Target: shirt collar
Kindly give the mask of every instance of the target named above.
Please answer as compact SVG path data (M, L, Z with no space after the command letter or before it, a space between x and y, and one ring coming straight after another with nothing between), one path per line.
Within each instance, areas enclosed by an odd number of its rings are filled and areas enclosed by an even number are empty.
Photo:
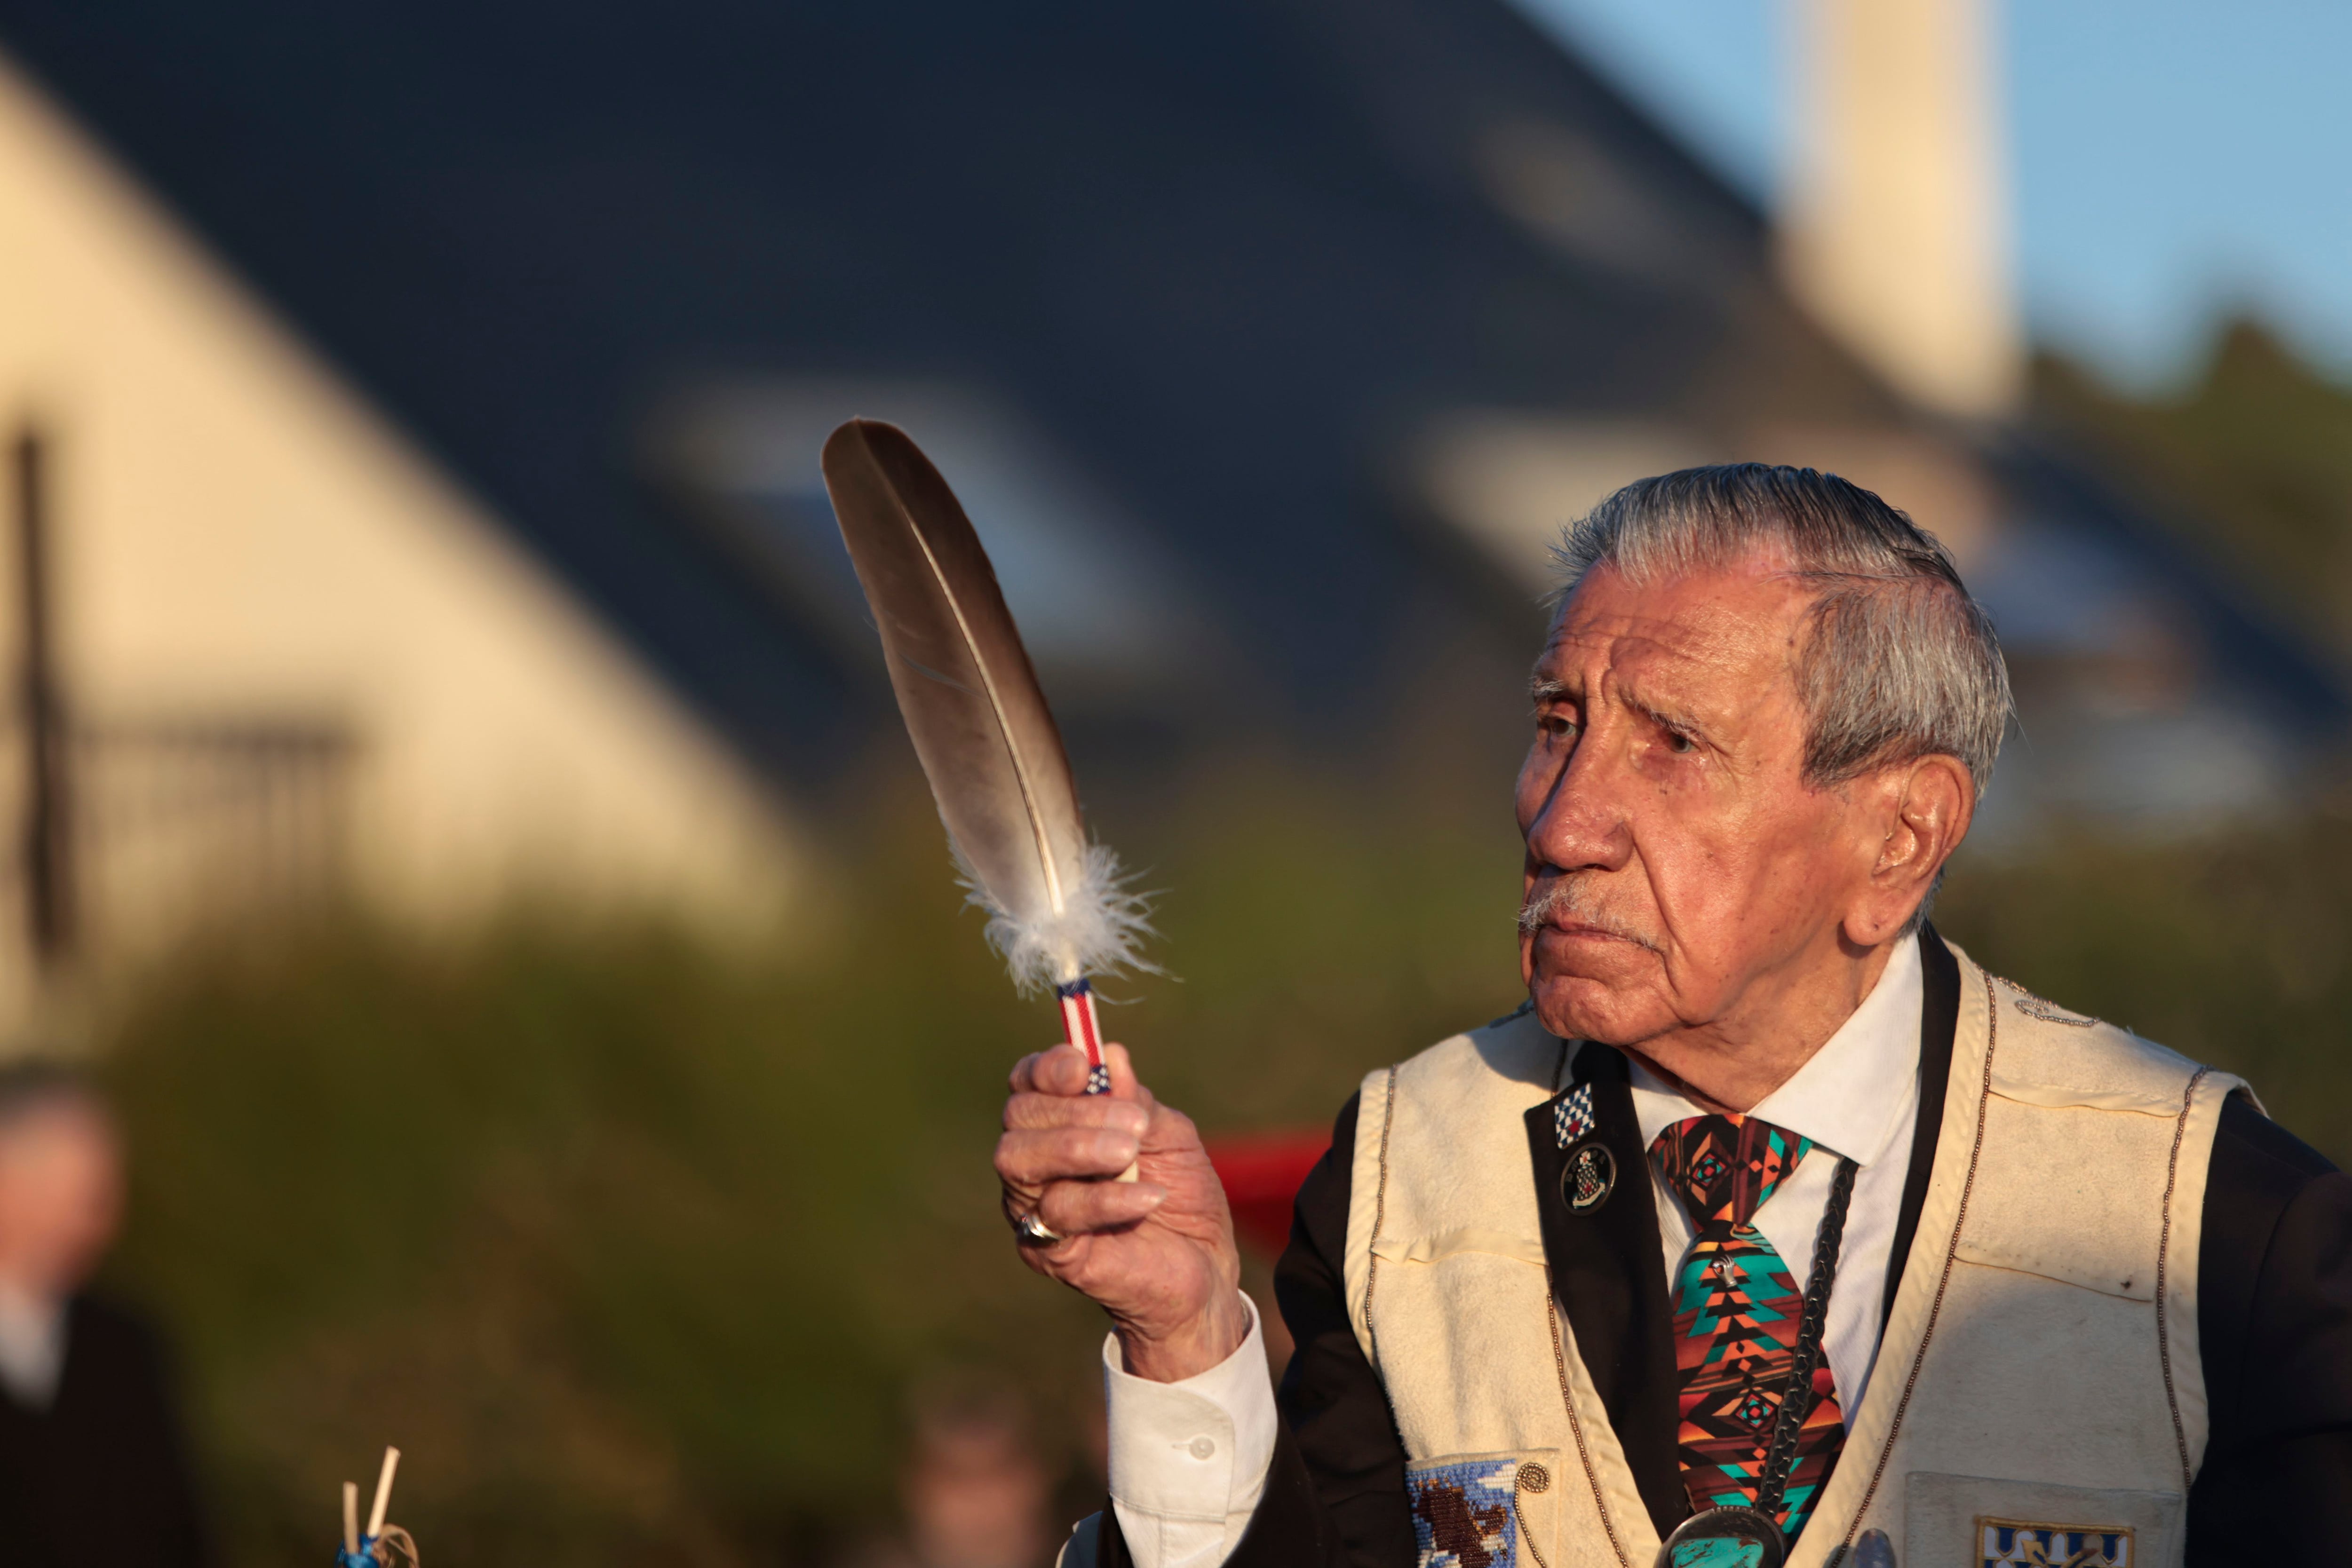
M0 1281L0 1386L22 1407L37 1411L48 1409L54 1399L63 1369L66 1352L67 1303L21 1291L11 1282Z
M1917 937L1901 938L1872 991L1822 1046L1790 1078L1748 1113L1865 1166L1884 1155L1911 1110L1919 1058L1924 977ZM1633 1101L1644 1148L1669 1124L1702 1113L1691 1102L1639 1062L1629 1060Z

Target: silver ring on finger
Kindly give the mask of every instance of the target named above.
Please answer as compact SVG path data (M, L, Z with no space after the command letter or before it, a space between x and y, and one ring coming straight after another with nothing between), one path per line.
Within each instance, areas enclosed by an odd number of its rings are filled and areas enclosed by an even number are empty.
M1034 1210L1020 1216L1014 1222L1013 1227L1017 1241L1023 1246L1051 1247L1066 1239L1046 1227Z

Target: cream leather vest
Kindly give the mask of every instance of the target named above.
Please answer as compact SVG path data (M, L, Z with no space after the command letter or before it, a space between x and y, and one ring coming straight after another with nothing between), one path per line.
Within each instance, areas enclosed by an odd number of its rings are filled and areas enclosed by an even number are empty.
M2081 1535L2072 1545L2041 1537L2048 1560L2160 1568L2181 1562L2186 1491L2200 1463L2208 1428L2198 1337L2197 1274L2207 1162L2224 1098L2241 1082L2108 1025L2066 1012L1986 974L1957 950L1961 988L1948 1089L1927 1200L1872 1375L1837 1469L1790 1557L1791 1568L1819 1568L1869 1530L1885 1531L1903 1568L2033 1561L2034 1530ZM1385 1386L1409 1459L1416 1515L1433 1550L1472 1539L1497 1568L1649 1567L1661 1544L1565 1316L1554 1309L1524 1114L1555 1093L1562 1045L1524 1016L1447 1040L1363 1082L1344 1272L1357 1336Z

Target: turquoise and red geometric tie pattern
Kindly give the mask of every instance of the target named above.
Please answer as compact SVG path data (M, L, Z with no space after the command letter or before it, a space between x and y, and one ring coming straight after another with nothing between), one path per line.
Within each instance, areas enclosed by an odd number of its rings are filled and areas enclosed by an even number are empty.
M1780 1255L1751 1223L1757 1210L1813 1147L1810 1141L1752 1117L1719 1113L1685 1119L1660 1132L1650 1151L1665 1182L1682 1199L1696 1228L1693 1245L1674 1282L1674 1327L1680 1381L1678 1446L1686 1489L1695 1509L1756 1504L1766 1454L1795 1360L1803 1294ZM1777 1522L1793 1543L1834 1466L1845 1433L1831 1368L1822 1356L1805 1395L1810 1400Z

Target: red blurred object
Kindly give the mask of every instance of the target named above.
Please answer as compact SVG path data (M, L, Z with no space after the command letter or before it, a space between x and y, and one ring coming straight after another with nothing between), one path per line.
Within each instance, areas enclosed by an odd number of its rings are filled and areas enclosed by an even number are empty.
M1317 1129L1259 1134L1209 1141L1205 1147L1227 1195L1238 1240L1265 1252L1269 1259L1278 1257L1288 1240L1294 1200L1306 1176L1330 1146L1328 1130Z

